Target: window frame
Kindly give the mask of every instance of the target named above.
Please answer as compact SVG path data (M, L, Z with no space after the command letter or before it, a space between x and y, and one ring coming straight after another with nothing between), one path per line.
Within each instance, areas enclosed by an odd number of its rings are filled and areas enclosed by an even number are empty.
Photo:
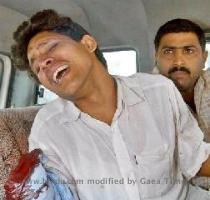
M6 108L8 103L7 102L9 94L10 82L11 82L12 70L12 62L10 57L9 54L8 54L4 52L0 52L0 59L2 60L3 64L3 73L0 88L0 109L2 109Z
M205 33L205 35L206 45L208 44L206 43L210 44L210 30L206 30ZM210 66L206 67L206 65L204 70L210 69ZM209 58L210 60L210 52L209 52L207 60ZM206 48L205 50L207 50Z

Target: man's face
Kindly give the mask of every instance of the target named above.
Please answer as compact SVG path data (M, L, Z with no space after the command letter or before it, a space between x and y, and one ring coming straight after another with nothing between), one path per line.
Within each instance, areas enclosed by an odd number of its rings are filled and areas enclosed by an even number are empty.
M156 60L157 66L161 74L171 79L176 85L180 91L184 92L193 90L196 82L201 73L205 63L207 56L207 52L202 51L197 35L191 32L182 32L178 33L169 33L165 35L161 38L159 46L156 52Z
M85 35L79 43L66 36L57 33L45 31L37 34L30 41L27 50L27 55L31 69L35 73L39 80L45 87L54 92L58 95L64 98L71 100L75 98L82 89L86 86L92 71L93 61L96 57L94 51L97 45L95 41L91 36Z

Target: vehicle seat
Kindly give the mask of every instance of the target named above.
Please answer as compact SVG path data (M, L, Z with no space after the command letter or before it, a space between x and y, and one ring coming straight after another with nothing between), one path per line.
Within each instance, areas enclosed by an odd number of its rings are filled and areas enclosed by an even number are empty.
M3 186L11 170L14 169L17 164L20 157L20 156L28 151L28 138L33 121L40 107L32 106L31 107L19 108L9 108L0 110L0 199L3 199L4 193Z

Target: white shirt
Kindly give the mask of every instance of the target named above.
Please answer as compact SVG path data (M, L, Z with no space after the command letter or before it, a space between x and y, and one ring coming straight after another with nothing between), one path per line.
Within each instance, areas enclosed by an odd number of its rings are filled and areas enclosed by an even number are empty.
M208 158L210 150L210 146L203 142L203 135L198 126L196 121L193 117L183 101L181 96L171 81L161 76L157 75L136 74L130 77L116 77L118 88L118 106L111 125L110 126L82 112L71 102L60 98L44 106L39 112L35 119L29 140L30 150L40 147L49 158L49 166L57 169L61 171L66 180L72 183L73 179L76 183L76 189L81 200L137 200L142 199L181 200L186 198L189 185L187 181L193 177L199 170L202 163Z

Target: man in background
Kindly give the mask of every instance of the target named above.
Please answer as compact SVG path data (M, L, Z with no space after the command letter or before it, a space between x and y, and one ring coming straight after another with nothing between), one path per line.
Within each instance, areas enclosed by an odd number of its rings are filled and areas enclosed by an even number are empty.
M206 142L210 142L210 70L204 70L205 66L205 62L208 54L205 48L206 42L204 33L202 29L196 24L189 20L185 19L176 19L169 21L160 27L154 39L156 53L155 55L157 68L161 74L171 79L175 84L181 93L183 98L198 121L200 127L205 135L204 137Z
M185 19L174 19L169 21L160 27L156 34L154 42L155 46L155 50L156 66L160 74L164 75L173 81L181 93L184 100L197 120L199 125L202 130L204 134L204 139L206 142L210 142L210 70L204 70L205 66L205 62L208 56L207 52L205 48L206 44L205 36L203 31L200 26L193 22L189 20Z

